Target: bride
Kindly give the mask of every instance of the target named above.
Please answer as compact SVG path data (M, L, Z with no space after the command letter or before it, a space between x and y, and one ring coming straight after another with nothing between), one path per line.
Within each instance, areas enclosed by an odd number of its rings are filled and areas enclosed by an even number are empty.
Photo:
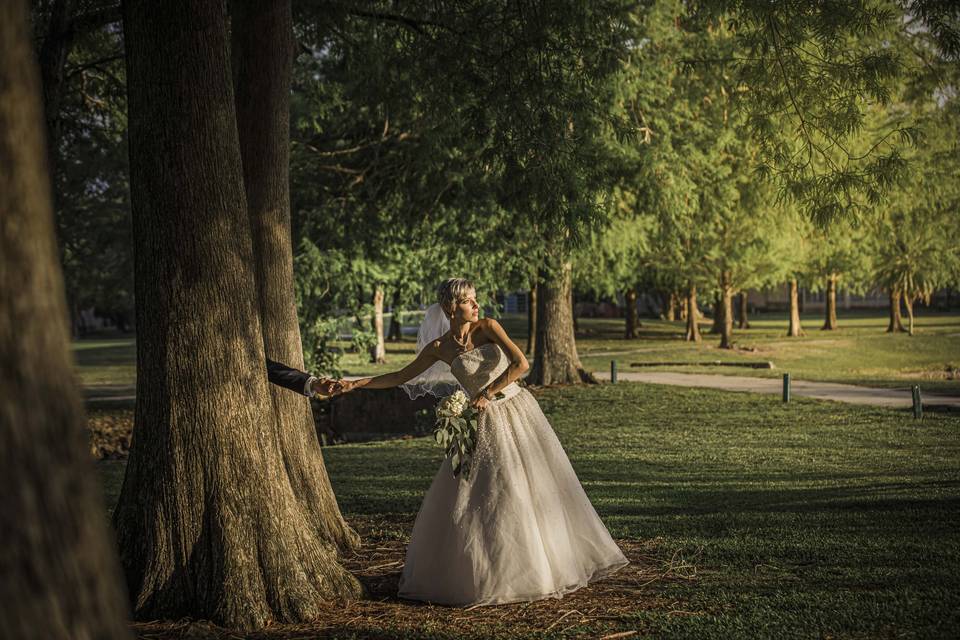
M439 286L439 303L429 308L419 334L416 360L397 372L342 383L344 393L362 388L380 389L403 385L412 396L426 392L445 395L454 389L444 383L451 373L471 398L480 415L476 447L469 478L453 476L450 459L446 457L425 496L414 525L399 586L399 597L444 605L469 606L558 598L629 564L592 506L552 429L533 396L514 382L529 368L525 356L495 319L480 319L474 287L465 279L453 278Z

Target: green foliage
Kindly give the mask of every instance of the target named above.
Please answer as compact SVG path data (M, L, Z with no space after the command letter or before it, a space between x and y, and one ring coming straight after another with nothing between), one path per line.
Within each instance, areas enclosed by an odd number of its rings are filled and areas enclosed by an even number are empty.
M960 164L957 149L960 132L955 114L949 109L936 106L927 123L933 131L953 133L929 138L931 143L917 150L911 160L911 173L878 209L871 221L870 250L873 256L874 271L873 278L877 285L888 290L894 289L902 293L909 302L919 299L927 302L935 290L942 287L957 287L960 282L960 227L957 223L960 206L960 188L955 177L960 173Z
M126 134L126 90L120 33L108 27L80 34L65 64L64 96L60 116L60 137L56 152L54 182L56 223L68 300L73 312L93 306L103 315L113 314L132 321L133 305L133 272Z
M435 283L452 275L468 275L489 307L498 290L527 289L538 270L573 251L577 289L607 296L634 285L673 291L690 281L710 290L722 268L732 270L738 287L761 287L793 274L808 273L815 285L827 269L843 268L845 285L862 289L898 278L923 291L950 281L954 253L936 248L953 237L935 231L957 207L930 199L954 182L950 173L929 167L956 167L957 148L941 148L935 165L910 146L921 138L938 142L956 136L960 9L945 0L862 0L681 2L662 0L631 4L616 0L517 3L481 0L418 3L366 0L352 3L297 3L294 9L298 49L292 95L291 187L297 290L307 362L332 373L339 366L328 342L383 288L394 311L430 304ZM68 293L73 306L122 313L133 308L122 31L116 24L78 31L67 65L62 137L56 164L57 220ZM917 189L904 169L916 161L925 177ZM38 39L48 7L36 4ZM813 234L797 211L826 229ZM898 235L898 242L875 242L873 234ZM831 231L825 222L851 220ZM776 193L762 179L775 179Z
M595 133L611 123L607 77L618 67L617 2L566 3L562 11L537 7L517 12L511 4L464 1L449 4L397 6L371 1L331 14L303 8L298 24L304 51L297 59L293 105L292 190L294 236L298 238L296 264L305 326L340 313L354 312L369 300L375 287L385 287L388 301L402 308L432 303L435 284L459 274L476 282L480 303L490 305L497 290L528 287L541 257L560 238L575 243L579 230L601 216L605 171ZM319 342L305 346L312 351L323 348Z
M888 103L903 72L903 61L898 48L890 45L904 14L899 6L888 0L764 2L760 0L731 0L699 3L696 19L729 31L736 39L736 49L722 57L690 59L690 64L706 65L735 77L737 105L747 117L746 124L762 149L761 174L778 178L784 195L797 201L814 221L823 224L846 216L859 207L872 203L901 176L905 166L901 147L917 143L917 132L908 121L895 123L875 137L866 151L856 150L850 142L863 134L867 108Z

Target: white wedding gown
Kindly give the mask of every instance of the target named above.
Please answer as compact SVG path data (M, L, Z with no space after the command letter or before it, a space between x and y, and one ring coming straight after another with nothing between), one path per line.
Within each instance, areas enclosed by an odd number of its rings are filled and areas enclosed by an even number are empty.
M446 457L434 478L416 518L399 585L399 597L438 604L464 606L530 601L562 596L629 564L601 521L585 493L561 445L534 397L514 382L503 390L505 397L489 403L479 422L478 439L469 479L453 477L450 460ZM451 370L471 398L508 367L508 358L497 344L488 343L459 355L451 364Z

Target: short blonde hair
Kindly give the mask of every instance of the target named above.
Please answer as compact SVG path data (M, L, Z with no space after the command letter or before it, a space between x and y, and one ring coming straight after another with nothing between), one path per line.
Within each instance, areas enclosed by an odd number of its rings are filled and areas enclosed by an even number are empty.
M442 308L448 315L452 313L456 304L465 298L467 292L473 290L475 293L475 288L471 281L464 278L450 278L440 284L437 291L438 301Z

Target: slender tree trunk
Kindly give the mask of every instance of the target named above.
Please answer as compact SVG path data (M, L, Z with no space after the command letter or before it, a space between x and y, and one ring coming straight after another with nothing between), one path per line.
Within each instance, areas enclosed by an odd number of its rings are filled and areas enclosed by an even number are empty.
M71 27L71 21L76 12L77 4L76 0L53 0L49 6L49 20L46 26L46 32L40 47L39 58L44 104L44 117L47 133L47 150L49 171L54 184L56 184L56 173L59 156L58 147L62 132L60 112L63 100L65 81L65 65L74 43L74 31Z
M889 314L890 318L886 332L902 332L906 330L903 326L902 321L900 307L902 294L898 287L891 287L889 290Z
M185 1L160 13L146 0L124 3L124 31L127 62L131 187L134 230L138 382L134 436L119 503L113 515L121 558L137 619L202 618L230 628L256 629L272 621L296 623L316 619L325 600L361 596L363 587L336 562L336 547L317 530L315 514L304 508L287 467L282 422L267 384L255 255L247 206L230 66L225 9L221 3Z
M801 337L805 335L801 325L799 302L799 290L797 278L792 278L789 283L789 324L787 337Z
M400 299L399 289L394 292L392 306L391 319L388 332L388 341L394 342L398 342L402 340L401 330L400 313L399 309Z
M825 308L825 321L822 330L836 330L838 327L836 309L837 274L830 274L827 279L826 299Z
M632 288L625 291L626 316L625 339L635 339L639 337L638 330L640 323L637 308L637 294L636 289Z
M696 287L693 283L689 283L687 290L687 294L685 300L686 312L686 328L685 341L701 342L701 335L697 319L697 294Z
M255 262L255 269L264 348L270 358L302 370L304 361L294 291L289 185L289 102L293 52L293 27L289 0L264 2L234 1L232 8L232 65L239 137ZM359 538L342 517L326 471L309 401L272 384L269 388L274 412L280 420L279 432L285 467L301 508L306 511L318 536L345 554L359 549Z
M0 468L2 540L3 594L0 622L4 637L54 639L131 637L125 621L129 614L113 545L105 520L101 489L89 454L82 405L69 351L68 314L55 240L38 68L34 54L27 2L18 0L0 3Z
M725 270L721 275L721 304L720 309L722 317L720 348L727 349L733 349L733 344L732 334L733 328L733 291L731 279L731 274L729 270Z
M913 300L910 295L904 293L903 298L904 305L907 311L908 317L908 327L907 331L910 336L914 336L914 321L913 304Z
M527 312L528 318L528 335L525 354L532 355L535 351L537 331L538 290L539 286L535 282L533 286L529 291L528 296Z
M561 384L571 384L585 382L596 383L594 376L584 369L578 357L574 331L572 300L572 275L570 262L565 260L554 269L541 271L539 278L538 295L537 328L534 359L528 379L532 384L542 385Z
M721 292L715 293L713 308L713 319L710 331L711 334L722 334L725 320L724 315L724 307L722 290L721 286Z
M674 291L670 291L665 297L665 320L672 322L676 320L677 316L677 295Z
M384 304L384 290L382 286L378 285L375 289L373 300L373 312L371 321L372 327L376 340L374 345L370 349L370 362L380 364L385 363L384 320L383 308Z
M574 298L574 293L571 285L570 290L569 299L570 297L569 306L571 311L573 327L574 335L579 331L579 326L577 312L575 303Z
M689 299L686 295L680 300L680 320L684 322L688 320L689 312L689 304L688 306Z
M749 329L750 327L748 316L748 306L747 291L741 291L738 296L739 304L739 318L738 329Z

